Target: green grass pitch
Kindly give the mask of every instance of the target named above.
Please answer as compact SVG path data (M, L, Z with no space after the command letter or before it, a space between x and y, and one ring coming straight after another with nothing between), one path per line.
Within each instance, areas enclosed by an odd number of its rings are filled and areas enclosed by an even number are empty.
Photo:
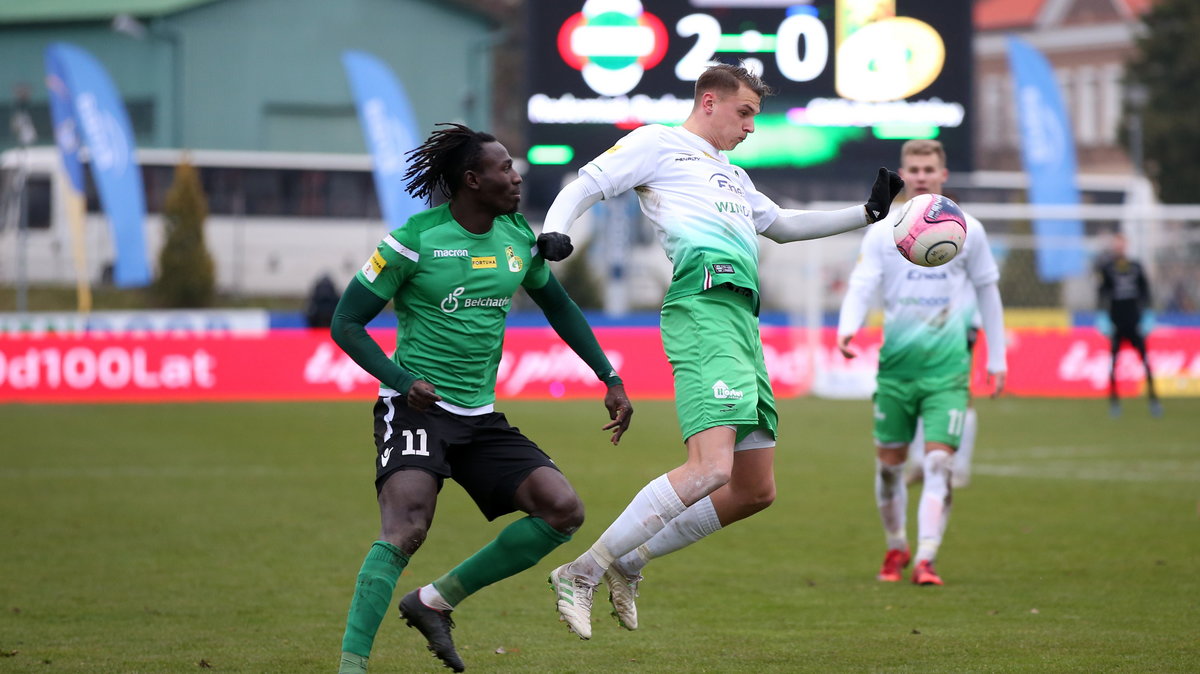
M607 614L606 595L598 592L594 639L582 643L557 621L544 575L586 548L643 484L683 460L670 402L638 402L633 427L620 447L607 445L601 402L505 402L503 411L557 460L588 505L588 521L574 539L532 569L472 596L456 611L456 643L472 672L1196 672L1200 664L1200 399L1167 399L1165 418L1150 419L1144 399L1126 401L1124 417L1110 420L1104 400L980 399L980 432L972 485L958 492L938 567L948 585L935 589L874 581L884 544L873 497L869 403L802 399L782 401L777 503L767 511L648 567L639 605L642 630L626 633ZM334 672L354 575L378 528L373 488L370 401L346 403L0 406L0 672ZM431 580L494 537L502 523L486 523L455 484L446 484L431 534L402 577L395 597ZM392 609L376 638L372 672L445 672ZM916 490L910 494L909 538L915 536Z

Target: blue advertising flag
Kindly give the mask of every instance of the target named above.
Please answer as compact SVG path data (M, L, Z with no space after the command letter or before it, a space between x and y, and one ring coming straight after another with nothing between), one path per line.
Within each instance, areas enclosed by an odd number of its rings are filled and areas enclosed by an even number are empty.
M70 95L59 60L53 57L48 49L45 57L46 79L55 140L60 152L65 170L76 193L83 194L85 190L83 167L79 155L82 148L72 106Z
M1077 172L1073 134L1053 72L1045 58L1038 50L1016 36L1007 36L1008 55L1014 79L1014 90L1020 126L1021 151L1024 168L1029 178L1029 201L1036 205L1079 205L1080 197L1076 181ZM1081 219L1060 219L1038 218L1033 221L1038 275L1043 281L1053 281L1085 273L1087 261L1083 240L1084 228Z
M52 43L46 50L48 84L63 84L69 103L66 111L74 122L76 136L88 149L89 163L112 234L115 249L114 282L118 287L141 287L149 284L151 277L146 251L144 228L145 218L144 191L140 169L136 161L132 129L122 101L103 66L84 49L65 43ZM56 140L64 147L58 134L60 112L56 114ZM82 171L72 177L82 189ZM71 173L70 160L64 149L64 161Z
M372 55L359 51L345 51L343 55L343 62L354 96L367 147L372 157L374 179L382 213L390 230L402 227L409 217L425 208L425 204L404 191L403 175L409 163L404 154L419 145L415 117L402 88L388 66Z

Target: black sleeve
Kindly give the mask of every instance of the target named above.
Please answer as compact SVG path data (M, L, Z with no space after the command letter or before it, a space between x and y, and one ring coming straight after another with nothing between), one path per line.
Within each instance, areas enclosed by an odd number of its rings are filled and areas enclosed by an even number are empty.
M1151 309L1152 305L1152 300L1150 287L1148 278L1143 267L1139 264L1138 286L1139 294L1139 302L1142 309L1147 310Z
M1112 278L1110 272L1110 265L1106 263L1099 268L1100 278L1100 283L1098 289L1098 297L1097 299L1098 309L1109 309L1112 290Z
M551 272L546 284L537 290L526 288L527 292L543 312L552 327L560 337L595 373L599 379L610 386L622 383L620 378L613 369L581 311Z
M335 310L331 326L331 336L334 342L362 368L381 382L401 394L406 394L417 379L412 374L391 360L375 341L366 331L365 326L381 312L388 302L377 296L355 278L350 281Z

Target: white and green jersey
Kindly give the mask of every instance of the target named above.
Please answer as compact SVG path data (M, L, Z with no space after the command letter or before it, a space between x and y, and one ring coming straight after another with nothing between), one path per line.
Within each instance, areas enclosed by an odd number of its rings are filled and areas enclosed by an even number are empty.
M945 375L966 372L970 367L966 335L976 312L976 288L998 282L999 273L983 227L974 217L966 216L967 232L963 248L954 259L942 266L929 268L918 266L905 259L896 249L891 229L902 208L894 207L888 217L869 227L862 241L859 259L850 276L848 289L839 320L838 335L853 334L860 327L874 294L881 289L884 309L884 336L879 365L879 373L903 378Z
M724 154L700 137L681 127L647 125L630 132L603 154L579 169L596 180L606 199L635 188L643 212L653 224L665 253L673 264L673 279L664 301L704 291L714 286L729 283L758 292L758 235L778 217L779 207L756 189L744 170L730 163Z
M381 299L392 300L398 320L397 344L392 360L418 378L431 382L446 404L441 405L457 413L475 413L494 404L497 369L501 357L507 315L518 285L537 290L547 283L549 271L536 246L534 233L520 213L495 218L491 231L481 235L468 232L454 220L447 204L413 215L404 226L388 234L355 277Z

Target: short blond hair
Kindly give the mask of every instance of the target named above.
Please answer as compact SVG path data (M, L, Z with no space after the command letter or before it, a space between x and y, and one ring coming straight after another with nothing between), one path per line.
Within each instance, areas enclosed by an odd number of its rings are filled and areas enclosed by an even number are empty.
M744 64L736 65L718 63L708 67L698 78L695 83L694 103L698 106L703 94L707 92L715 92L722 96L736 93L741 85L745 85L761 99L774 94L773 90L759 77L746 68Z
M923 156L934 155L938 157L942 166L946 167L946 154L943 146L940 141L932 139L912 139L905 142L901 148L900 157L902 166L906 157L912 155Z

